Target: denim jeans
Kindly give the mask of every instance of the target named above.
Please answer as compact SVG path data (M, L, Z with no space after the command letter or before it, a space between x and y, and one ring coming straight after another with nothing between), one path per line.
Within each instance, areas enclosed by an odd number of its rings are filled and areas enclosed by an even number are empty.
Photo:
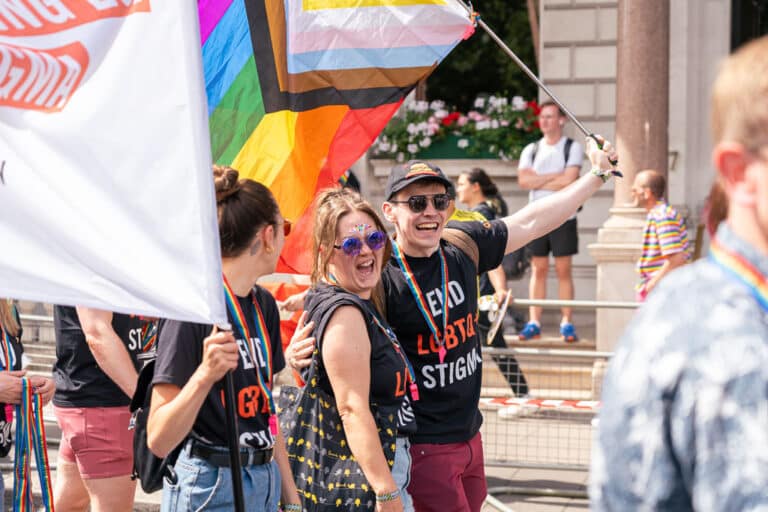
M163 485L161 512L230 511L234 509L234 496L230 468L226 467L219 468L202 459L190 456L190 443L187 444L177 459L174 469L178 477L177 484L173 485L166 480ZM267 464L243 466L242 473L244 500L248 511L277 512L280 495L280 476L276 462L274 460Z
M395 483L400 489L404 512L414 512L413 502L407 490L410 480L411 466L410 443L407 437L396 437L396 449L394 463L392 469L392 475Z

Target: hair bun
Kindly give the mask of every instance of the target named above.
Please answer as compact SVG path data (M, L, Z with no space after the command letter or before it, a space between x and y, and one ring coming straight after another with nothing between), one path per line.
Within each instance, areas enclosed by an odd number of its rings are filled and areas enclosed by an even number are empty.
M213 169L216 198L217 203L222 202L232 195L236 193L240 190L241 186L239 182L239 172L231 167L214 165Z

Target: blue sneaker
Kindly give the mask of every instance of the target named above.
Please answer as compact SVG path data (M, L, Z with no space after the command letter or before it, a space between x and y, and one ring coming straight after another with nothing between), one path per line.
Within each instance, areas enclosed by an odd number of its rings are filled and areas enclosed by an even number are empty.
M528 322L522 330L520 331L518 336L520 340L524 341L540 337L541 333L540 326L533 322Z
M571 323L565 323L560 325L560 332L563 338L566 343L573 343L578 341L578 337L576 333L574 325Z

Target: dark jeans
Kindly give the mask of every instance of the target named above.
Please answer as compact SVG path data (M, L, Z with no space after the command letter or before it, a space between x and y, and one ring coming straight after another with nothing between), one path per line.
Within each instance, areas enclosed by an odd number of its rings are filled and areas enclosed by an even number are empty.
M517 397L529 394L528 384L514 355L492 355L493 359L506 379L511 388ZM483 346L491 346L495 348L507 348L506 342L503 337L503 328L499 329L490 344L487 341L487 335L490 327L490 323L486 311L480 311L477 326L478 332Z

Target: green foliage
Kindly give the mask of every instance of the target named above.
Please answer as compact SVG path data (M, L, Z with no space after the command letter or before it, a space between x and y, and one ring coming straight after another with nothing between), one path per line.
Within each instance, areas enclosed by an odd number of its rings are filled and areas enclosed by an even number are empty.
M440 99L464 112L470 111L476 97L489 96L537 98L537 88L530 78L506 55L482 28L478 27L473 36L459 44L446 58L427 80L427 100ZM489 26L533 72L537 73L527 9L525 0L478 0L473 3L474 8Z

